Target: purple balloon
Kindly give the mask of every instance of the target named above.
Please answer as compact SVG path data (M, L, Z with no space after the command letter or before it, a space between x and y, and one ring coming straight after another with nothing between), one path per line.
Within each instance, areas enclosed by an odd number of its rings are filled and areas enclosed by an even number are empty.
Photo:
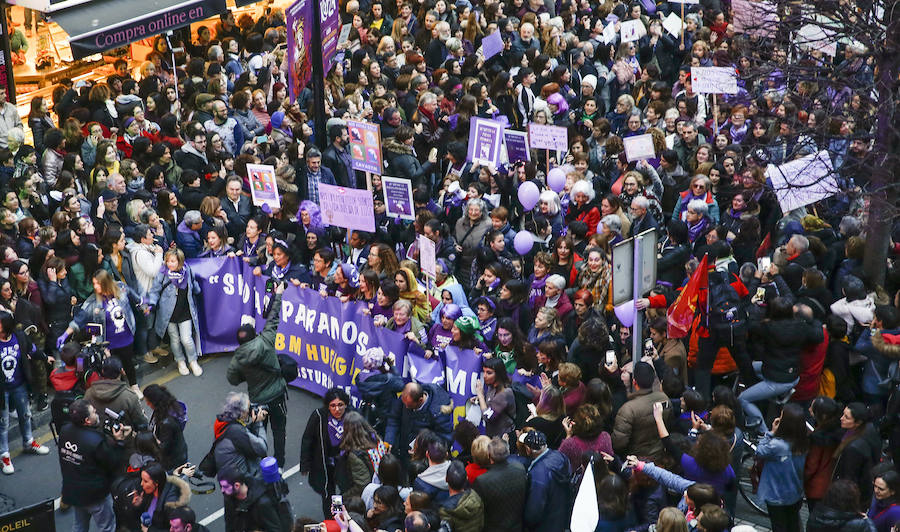
M550 170L547 177L547 184L555 193L560 193L565 189L566 173L562 168L557 167Z
M525 255L530 252L533 246L534 242L532 233L528 231L522 231L517 233L513 240L515 251L521 255Z
M539 200L540 192L537 186L533 182L527 181L518 187L518 198L525 210L531 210L536 206Z

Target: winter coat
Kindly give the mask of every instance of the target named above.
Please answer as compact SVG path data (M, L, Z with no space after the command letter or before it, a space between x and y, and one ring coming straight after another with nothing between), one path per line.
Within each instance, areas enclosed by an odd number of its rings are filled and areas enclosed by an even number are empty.
M265 127L251 110L241 110L235 109L234 112L233 117L241 127L245 140L250 140L252 137L262 135L265 131Z
M286 383L282 376L275 346L275 339L281 311L282 296L278 294L271 303L269 314L264 329L253 339L241 345L235 350L226 373L229 384L237 385L246 380L250 399L253 403L264 404L274 401L286 393Z
M413 489L417 491L421 491L428 494L431 501L439 505L449 497L449 488L446 479L446 474L450 464L449 459L439 464L431 465L416 477L413 483Z
M804 467L804 491L807 498L814 500L822 500L831 482L836 461L834 457L834 452L841 440L842 429L836 428L831 430L823 429L818 429L810 435L811 444Z
M95 293L91 293L76 312L74 317L67 326L75 332L79 332L90 320L102 320L101 323L105 323L106 313L103 302L98 300ZM117 283L120 293L118 300L119 305L123 312L125 320L129 330L134 334L136 332L134 315L132 311L132 303L136 306L142 303L142 299L132 289L123 283L119 282Z
M44 316L48 324L63 322L67 323L71 316L71 297L73 293L67 278L57 282L51 282L43 278L37 280L44 306Z
M309 485L314 491L320 494L326 494L326 486L335 484L335 467L328 462L339 454L340 450L332 446L328 433L327 425L329 413L326 408L320 408L313 411L309 418L301 440L300 467L300 472L308 474Z
M81 506L96 504L102 501L110 493L110 481L116 473L124 450L124 442L111 444L99 427L85 427L67 423L62 428L59 435L60 451L60 465L62 480L62 502L70 505Z
M824 342L824 333L821 323L814 320L810 322L799 319L785 319L781 320L765 321L751 325L751 344L757 347L758 358L762 359L762 374L764 379L781 383L793 382L800 377L800 356L803 348L812 345Z
M462 251L459 255L460 263L462 267L458 268L458 275L460 283L465 287L472 287L477 279L471 279L470 269L466 267L474 262L477 251L486 234L492 227L490 218L488 218L487 213L482 213L482 217L473 224L466 212L462 217L458 219L455 225L454 235L458 244L462 247Z
M340 490L345 497L357 497L361 496L363 489L371 483L375 472L371 460L366 451L350 451L346 453L346 465L345 478Z
M169 530L169 513L176 508L188 506L191 498L191 489L187 482L176 476L166 476L166 482L158 496L156 506L151 518L150 532L160 532ZM141 503L137 509L137 513L140 514L147 512L152 501L152 497L144 495Z
M519 532L524 529L523 518L527 494L528 484L527 474L524 467L519 463L508 460L503 462L492 464L487 471L476 478L473 484L473 489L481 498L485 508L484 523L484 530L494 532Z
M147 295L146 304L157 308L154 330L160 338L164 336L176 306L178 294L178 289L168 278L168 269L163 266L164 272L159 270ZM186 288L187 292L187 300L193 327L195 348L199 357L201 353L199 322L199 311L197 301L199 295L200 287L189 266L185 264L182 268L188 280Z
M214 423L214 437L218 439L214 449L214 458L217 471L222 471L225 467L230 467L248 475L256 477L260 475L259 460L267 455L267 441L262 423L254 423L247 425L239 421L227 421L217 417Z
M137 430L148 425L148 421L143 412L141 402L126 381L118 379L109 379L101 378L92 384L85 394L84 399L91 403L96 410L102 424L107 417L106 408L118 414L124 412L123 422L133 427Z
M872 495L872 468L880 462L882 448L882 441L877 430L869 423L858 429L863 432L845 447L837 458L834 468L833 480L845 479L853 481L860 489L861 500L868 500Z
M202 251L204 244L204 240L197 231L192 230L186 226L183 220L178 224L175 236L175 243L184 253L186 258L197 258Z
M869 518L874 525L877 532L890 532L892 528L895 524L900 523L900 505L895 494L895 497L881 501L873 497L868 513Z
M151 247L138 243L130 243L127 248L130 253L131 261L133 268L133 274L136 284L134 287L137 292L143 296L149 293L153 286L155 279L163 264L163 254L162 250L155 250Z
M170 471L188 461L188 449L180 421L170 413L164 414L153 410L150 421L150 427L155 437L159 443L162 459L161 461L165 468Z
M270 494L265 483L259 479L251 479L248 483L249 490L247 496L244 500L235 500L234 512L230 523L236 532L260 531L265 532L283 532L283 527L279 513L280 509L277 501Z
M819 504L814 509L809 516L806 527L807 532L875 532L875 527L873 522L855 512L841 511L828 507L823 504Z
M868 358L864 366L862 381L862 389L865 393L877 396L886 396L895 384L890 384L890 373L892 366L896 366L900 357L900 328L886 330L864 329L856 344L856 351Z
M395 403L389 415L385 435L385 440L392 445L392 449L396 452L406 452L410 442L414 440L421 430L426 428L432 430L448 442L452 441L452 418L450 413L443 413L442 407L451 405L451 399L449 395L442 387L432 384L421 384L427 396L425 403L422 407L416 410L411 410L407 408L400 402Z
M484 524L484 505L478 494L471 488L447 498L439 509L440 520L449 522L452 532L481 532Z
M610 435L605 431L590 439L585 439L579 436L566 437L559 446L559 452L563 454L572 467L570 472L574 474L583 462L582 460L585 453L594 452L603 452L609 454L613 454L613 448Z
M654 403L669 400L664 393L647 389L633 392L629 398L616 415L612 437L613 447L619 455L635 455L645 457L651 457L655 460L662 458L665 452L664 446L659 438L657 428L652 414Z
M566 529L568 524L572 499L569 478L570 466L569 461L562 453L548 449L545 453L534 459L528 467L528 491L523 518L525 529L534 532L553 532Z
M384 141L383 150L391 175L395 175L412 180L414 186L420 183L432 172L433 164L427 161L424 165L420 163L414 154L412 146L397 142L394 138L389 138Z
M121 273L114 262L111 256L104 254L104 258L101 267L109 273L115 281L124 283L140 295L139 286L136 279L134 261L130 252L127 248L121 251Z

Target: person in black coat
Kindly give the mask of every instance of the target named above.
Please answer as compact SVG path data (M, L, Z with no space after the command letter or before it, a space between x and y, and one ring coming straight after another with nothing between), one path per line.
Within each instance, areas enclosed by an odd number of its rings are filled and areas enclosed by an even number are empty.
M329 128L328 134L331 144L322 151L322 164L331 171L338 186L356 188L357 184L356 173L350 166L351 157L347 148L350 141L348 130L346 126L342 125L334 125Z
M528 477L524 466L520 463L508 460L509 454L508 444L498 437L494 437L487 448L491 464L487 471L475 479L473 489L481 497L484 507L484 530L495 532L517 532L524 529L523 518L528 488Z
M322 163L322 155L320 151L314 147L307 151L305 159L306 164L302 164L299 160L295 167L297 177L296 184L298 188L297 192L300 200L308 200L318 203L318 197L310 197L309 186L309 180L312 175L320 183L331 185L336 185L338 184L334 175L330 169Z
M151 384L144 388L143 392L146 401L151 407L153 411L150 417L149 427L159 444L161 452L161 461L166 470L171 471L188 461L188 447L183 433L182 420L186 421L186 409L165 387L157 384Z
M203 191L200 185L201 179L198 173L190 169L186 169L182 174L180 179L182 184L182 189L180 198L181 202L187 210L199 210L202 202L206 195Z
M860 495L859 488L850 480L837 480L831 484L821 504L817 505L810 514L806 528L807 532L875 532L874 522L859 513L860 501Z
M523 520L527 529L536 532L551 532L566 529L569 522L569 510L571 502L570 475L570 466L568 458L559 451L548 449L546 436L541 431L529 431L522 434L519 439L520 444L519 449L530 461L528 472L528 493Z
M661 256L657 262L657 280L673 288L680 287L686 276L685 266L691 254L690 248L687 244L688 232L686 224L680 221L669 221L667 228L667 238L663 246Z
M279 502L272 497L264 482L260 479L248 476L244 473L230 467L226 467L218 475L219 482L224 496L235 508L232 521L225 529L239 531L261 530L267 532L284 530L279 512Z
M237 176L232 176L226 181L225 188L226 195L221 199L221 206L225 213L228 219L227 227L229 234L232 238L238 239L243 233L249 220L254 214L254 207L251 202L250 198L242 194L242 189L243 183L241 178Z
M649 210L649 200L641 195L632 200L630 207L633 218L629 236L632 237L650 229L657 230L659 225L653 214Z
M139 518L145 513L150 513L151 522L147 530L151 532L160 532L169 529L169 512L175 508L185 506L189 503L191 496L191 490L186 481L174 476L168 476L164 467L160 463L152 462L142 468L140 488L134 495L132 499L134 514ZM153 506L154 497L156 501Z
M330 388L323 398L324 407L316 409L309 418L301 440L300 471L302 475L307 476L310 487L322 497L322 508L325 515L330 515L331 495L336 494L336 486L337 468L342 466L340 446L343 432L343 418L350 403L349 396L341 388Z
M205 133L198 131L194 133L194 137L182 146L179 150L174 153L175 163L183 170L195 170L199 176L205 167L209 164L206 154L206 147L207 139Z
M427 178L431 173L436 161L436 154L429 153L429 158L424 165L420 163L413 150L414 130L408 126L401 126L397 129L394 137L386 139L383 145L384 154L391 174L412 180L414 187L423 182L430 182Z

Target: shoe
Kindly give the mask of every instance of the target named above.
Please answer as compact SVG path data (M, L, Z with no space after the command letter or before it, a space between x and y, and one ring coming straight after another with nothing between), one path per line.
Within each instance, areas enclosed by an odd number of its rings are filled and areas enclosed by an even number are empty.
M189 373L188 367L184 361L178 361L178 369L180 374L186 377Z
M9 453L4 453L0 458L0 464L2 464L2 472L7 475L13 474L15 470L11 462L10 458Z
M45 455L49 454L49 448L38 443L34 439L29 443L25 444L23 451L29 453L39 455Z
M171 353L166 346L161 345L151 351L155 354L160 357L162 357L169 356Z
M36 408L35 406L36 411L41 412L47 410L49 406L48 396L45 394L41 394L38 398L36 402Z
M198 377L202 375L203 371L199 364L196 360L190 362L190 368L193 374L193 375Z
M153 354L154 353L148 352L144 354L143 358L144 362L151 364L154 364L158 362L158 357Z
M131 390L136 394L139 400L143 400L144 396L140 388L137 384L131 386Z

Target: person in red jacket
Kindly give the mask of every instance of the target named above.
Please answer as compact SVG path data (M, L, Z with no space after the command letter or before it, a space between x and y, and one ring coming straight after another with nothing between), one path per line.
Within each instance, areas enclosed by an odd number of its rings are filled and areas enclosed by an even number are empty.
M569 205L569 209L565 219L568 224L574 221L583 221L588 228L587 239L596 233L596 229L601 217L600 209L595 202L595 192L590 182L585 180L579 180L572 186L571 193L572 200Z

